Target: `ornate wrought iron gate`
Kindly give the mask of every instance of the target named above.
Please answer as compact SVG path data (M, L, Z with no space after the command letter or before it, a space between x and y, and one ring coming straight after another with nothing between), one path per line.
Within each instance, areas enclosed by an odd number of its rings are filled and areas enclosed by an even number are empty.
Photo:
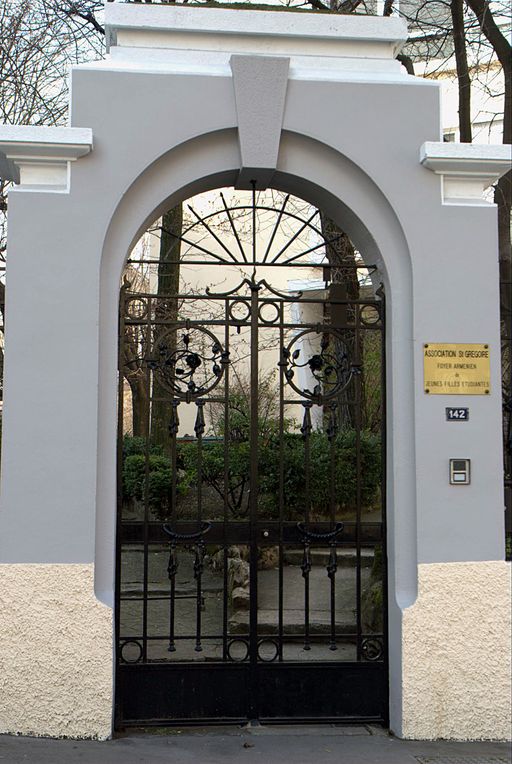
M200 282L179 294L162 293L148 274L138 287L128 280L121 291L120 327L118 576L116 606L117 638L117 719L118 725L257 720L383 720L387 720L387 678L384 483L384 340L384 299L360 278L359 299L349 299L328 258L329 243L310 219L292 215L294 226L314 238L294 250L301 235L289 235L283 247L277 245L287 202L274 210L277 217L264 247L256 235L256 216L269 206L257 205L255 193L250 204L234 208L223 201L222 213L234 247L227 246L209 217L198 217L178 238L189 248L180 258L157 263L159 269L222 267L222 284L209 287ZM139 437L122 437L128 397L133 409L137 397ZM274 280L271 276L284 266L304 269L302 284ZM241 213L250 216L249 247L235 225ZM148 265L148 259L131 260L132 276ZM193 235L200 228L216 246Z

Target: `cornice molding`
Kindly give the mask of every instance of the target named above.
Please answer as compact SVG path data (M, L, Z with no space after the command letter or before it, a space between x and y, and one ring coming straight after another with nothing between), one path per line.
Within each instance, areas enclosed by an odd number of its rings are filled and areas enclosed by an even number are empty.
M90 153L93 147L92 129L87 128L0 125L0 176L4 180L11 181L25 188L36 190L48 190L67 191L69 187L69 164Z
M290 58L290 79L374 81L417 81L408 77L396 56L407 38L407 26L403 19L396 17L380 17L283 10L256 10L169 4L161 5L106 3L105 20L108 55L106 60L80 66L84 68L169 72L215 76L231 76L230 59L232 55L283 57Z
M508 145L455 143L439 142L425 142L420 149L420 162L424 167L441 176L442 182L442 199L444 204L485 205L490 203L485 197L485 190L498 181L512 166L512 147Z

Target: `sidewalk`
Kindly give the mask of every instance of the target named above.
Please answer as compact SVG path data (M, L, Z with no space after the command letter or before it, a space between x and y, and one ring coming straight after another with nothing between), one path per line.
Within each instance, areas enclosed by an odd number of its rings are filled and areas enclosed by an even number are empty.
M0 736L0 764L162 764L253 764L257 762L263 764L511 764L510 744L477 742L471 743L403 741L395 739L378 727L286 726L244 728L197 728L161 730L139 734L133 732L106 742L44 739L6 736Z

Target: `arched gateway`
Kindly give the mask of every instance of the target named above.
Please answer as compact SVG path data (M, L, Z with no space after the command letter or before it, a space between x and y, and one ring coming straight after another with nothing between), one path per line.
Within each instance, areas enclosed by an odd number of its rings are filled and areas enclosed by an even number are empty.
M385 624L384 410L383 369L384 302L382 288L373 289L376 267L365 266L341 231L303 200L274 191L253 190L203 194L163 217L157 259L151 241L137 247L128 261L120 308L119 448L122 489L118 507L117 666L117 716L119 724L188 720L387 720L387 644Z
M0 526L3 641L1 730L6 732L107 737L117 722L241 719L381 719L405 737L504 738L509 734L507 565L503 561L503 502L500 473L499 333L495 210L481 194L508 166L504 148L439 144L439 86L407 76L394 57L406 31L397 18L348 17L203 8L108 5L110 48L108 59L72 71L72 128L0 128L3 167L20 185L10 196L7 339ZM159 216L196 194L234 187L243 202L223 202L221 224L204 211L182 236L181 256L169 261L189 288L165 292L134 244ZM351 273L359 293L352 296L329 255L330 241L311 218L317 211L348 235L360 257ZM143 374L152 403L139 411L147 426L142 441L120 443L130 371ZM378 389L388 427L370 433L363 410L365 384ZM153 441L150 429L157 402L166 414L167 442ZM304 201L280 246L289 195ZM264 207L278 218L266 243L256 223ZM367 370L368 357L384 358L385 386ZM449 406L470 408L469 422L447 421ZM453 352L461 365L479 357L474 377L450 365ZM383 606L386 581L375 562L376 550L387 563L387 608ZM260 373L271 356L275 388ZM205 288L205 268L224 272ZM259 420L267 389L267 425ZM458 479L468 461L471 483ZM283 282L268 274L289 268ZM127 257L133 262L120 291ZM201 225L210 243L192 233ZM146 278L136 289L133 274Z

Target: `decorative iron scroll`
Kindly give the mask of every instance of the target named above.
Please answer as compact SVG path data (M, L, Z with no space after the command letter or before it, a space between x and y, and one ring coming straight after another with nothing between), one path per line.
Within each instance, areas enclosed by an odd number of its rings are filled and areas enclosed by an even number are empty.
M159 262L159 269L171 268L178 263L191 265L250 266L262 265L268 268L292 265L299 268L310 268L312 264L318 266L325 266L328 278L332 264L329 259L329 251L345 235L340 231L327 238L323 228L320 210L311 208L306 215L294 205L289 205L290 195L284 197L282 204L277 205L262 203L258 194L253 187L251 202L244 204L228 204L223 194L219 195L220 204L205 215L201 215L188 203L187 208L191 218L180 233L162 227L161 232L171 239L170 249L180 253L180 258L168 257ZM360 261L353 264L343 263L343 270L365 268L369 275L377 270L376 265L367 265ZM130 258L128 263L136 264L148 261ZM221 231L226 232L228 236L221 235Z
M195 547L195 555L193 569L196 582L196 631L195 652L202 652L201 637L201 611L203 607L202 578L204 567L205 545L204 536L212 527L211 522L202 522L200 530L193 533L177 533L167 524L162 525L164 532L170 537L169 550L169 559L167 569L171 587L169 605L169 639L168 652L175 652L175 611L176 589L176 576L178 568L177 545L179 541L193 543Z
M348 386L353 376L361 371L358 365L351 364L346 346L341 339L339 332L324 326L320 326L315 329L307 329L298 333L282 351L282 364L285 369L284 373L286 380L291 387L302 396L320 404L332 399ZM316 336L321 335L319 352L306 357L302 349L296 346L308 335ZM295 380L296 370L308 368L316 383L312 391L306 387L300 388ZM336 353L332 352L332 342L337 342Z
M333 651L337 650L336 639L336 618L335 595L335 578L337 567L336 547L338 535L342 533L344 526L343 522L338 522L333 530L328 532L315 532L310 530L305 523L298 522L297 526L303 545L303 556L301 566L302 575L304 579L304 597L305 601L304 614L304 650L308 652L311 648L310 639L310 620L309 616L310 584L309 578L312 569L311 542L329 542L330 552L327 568L327 573L330 580L330 607L331 621L329 649Z
M220 382L229 359L229 354L212 332L203 327L194 327L179 336L177 328L173 327L164 331L155 341L152 355L147 361L147 365L154 373L160 385L173 394L188 401L210 392Z
M329 542L334 541L339 534L343 531L345 525L341 522L337 522L334 530L329 532L319 533L321 532L314 532L307 528L303 522L297 522L297 528L301 536L302 541L309 543L312 541Z
M162 526L164 531L170 538L172 543L176 543L177 541L188 542L197 542L203 539L204 535L212 528L212 522L203 522L200 530L194 533L178 533L172 530L167 523Z

